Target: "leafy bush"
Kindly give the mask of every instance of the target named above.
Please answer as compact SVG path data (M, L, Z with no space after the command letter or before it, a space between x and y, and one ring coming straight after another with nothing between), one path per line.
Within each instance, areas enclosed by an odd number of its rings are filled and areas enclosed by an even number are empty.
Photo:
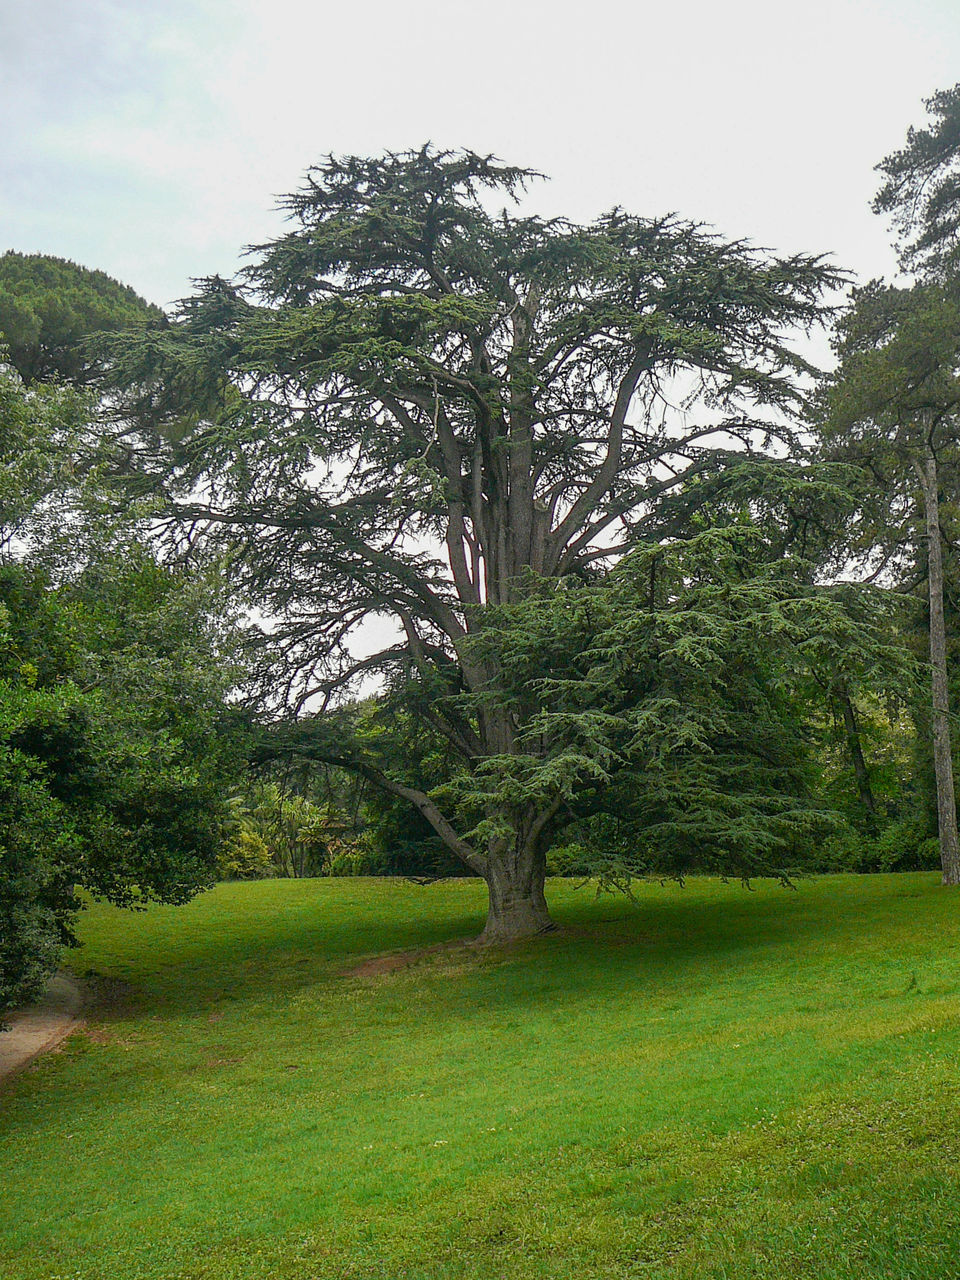
M913 814L893 820L877 835L871 836L847 826L823 842L815 852L812 869L822 873L845 872L870 873L934 870L940 867L939 843L936 835L931 835L929 822L924 814Z
M213 882L223 824L226 783L234 767L230 712L224 703L226 662L208 625L204 596L184 577L127 546L123 556L102 559L71 580L56 582L45 571L24 564L0 563L0 1013L37 995L56 963L60 947L73 941L71 922L80 905L76 886L119 905L136 907L149 900L182 903Z
M275 868L269 848L259 833L247 827L241 826L224 839L218 857L217 867L220 878L229 880L269 878L275 874Z
M0 683L0 1012L38 997L57 961L61 944L71 941L67 920L78 905L72 881L80 869L81 845L68 813L50 790L41 765L9 745L10 730L17 724L9 701L9 685Z
M338 841L328 851L323 870L324 875L333 877L376 876L384 874L382 857L365 834L357 837Z

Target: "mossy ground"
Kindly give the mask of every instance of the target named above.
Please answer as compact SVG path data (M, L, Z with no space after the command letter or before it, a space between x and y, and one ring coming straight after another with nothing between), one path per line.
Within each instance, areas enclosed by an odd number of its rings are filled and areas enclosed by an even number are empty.
M72 967L118 997L67 1044L0 1092L0 1272L5 1280L551 1280L937 1277L960 1276L960 898L928 875L803 880L794 891L759 882L752 891L708 880L640 888L636 904L555 881L549 891L554 914L570 931L505 951L436 950L408 968L374 977L341 976L365 956L476 934L482 923L483 886L465 880L421 888L399 881L335 880L224 885L187 906L131 914L96 906L86 913Z

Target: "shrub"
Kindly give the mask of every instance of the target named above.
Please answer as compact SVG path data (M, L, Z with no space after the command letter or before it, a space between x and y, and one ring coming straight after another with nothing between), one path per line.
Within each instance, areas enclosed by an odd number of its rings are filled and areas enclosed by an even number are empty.
M218 871L223 879L259 879L271 877L275 872L274 866L270 851L260 834L254 830L241 826L223 845L218 856Z
M813 870L824 873L839 872L871 873L934 870L939 867L939 841L931 833L926 815L916 813L893 820L878 835L870 836L848 826L826 839L813 855Z

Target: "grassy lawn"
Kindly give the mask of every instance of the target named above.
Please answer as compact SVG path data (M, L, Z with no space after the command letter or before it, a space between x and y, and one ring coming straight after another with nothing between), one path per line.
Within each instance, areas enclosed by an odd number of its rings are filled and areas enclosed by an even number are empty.
M377 976L342 976L364 956L467 936L482 925L482 886L464 880L423 888L386 880L271 882L223 886L187 906L132 914L96 907L83 920L84 949L68 957L74 968L128 984L70 1043L0 1092L0 1274L4 1280L333 1280L610 1280L641 1278L949 1278L960 1274L960 899L928 875L811 879L792 892L764 883L751 892L710 881L641 889L637 905L554 883L550 901L569 934L493 955L441 949L409 968Z

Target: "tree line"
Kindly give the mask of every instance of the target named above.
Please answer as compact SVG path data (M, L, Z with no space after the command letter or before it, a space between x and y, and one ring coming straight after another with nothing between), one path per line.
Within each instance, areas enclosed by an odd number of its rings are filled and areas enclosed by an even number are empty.
M956 437L960 327L960 86L928 100L928 122L882 163L877 212L893 216L904 279L863 284L835 305L849 279L825 258L765 253L679 217L641 218L616 209L586 225L524 213L517 200L537 175L464 150L327 158L286 201L288 232L255 250L236 279L210 278L166 315L105 275L52 258L11 252L0 258L0 522L0 786L0 999L7 1005L34 992L69 934L79 889L125 904L184 900L219 876L345 872L480 875L490 890L485 942L549 931L548 871L623 886L641 875L792 876L805 870L900 869L940 860L945 883L960 882L949 692L956 679ZM834 334L837 367L823 375L802 354L802 335L828 323Z

